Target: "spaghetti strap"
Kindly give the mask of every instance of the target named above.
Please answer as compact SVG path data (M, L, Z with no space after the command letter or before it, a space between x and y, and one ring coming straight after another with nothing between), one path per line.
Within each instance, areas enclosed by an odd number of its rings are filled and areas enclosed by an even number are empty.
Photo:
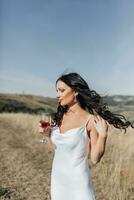
M91 116L90 114L85 124L86 127L91 118Z

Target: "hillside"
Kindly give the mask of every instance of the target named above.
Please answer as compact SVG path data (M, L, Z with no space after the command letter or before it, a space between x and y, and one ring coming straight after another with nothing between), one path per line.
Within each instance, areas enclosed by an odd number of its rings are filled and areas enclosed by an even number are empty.
M56 99L54 98L39 96L32 95L16 94L4 94L0 93L0 112L16 112L33 113L38 113L41 111L50 112L55 111L57 103Z
M0 113L5 112L14 112L33 113L39 113L40 111L51 112L56 111L57 103L57 102L56 98L47 97L31 95L17 94L6 94L0 93ZM104 102L106 102L109 106L109 108L114 112L126 114L129 110L129 117L128 115L129 119L131 115L134 121L134 96L112 95L114 96L107 96L103 97Z

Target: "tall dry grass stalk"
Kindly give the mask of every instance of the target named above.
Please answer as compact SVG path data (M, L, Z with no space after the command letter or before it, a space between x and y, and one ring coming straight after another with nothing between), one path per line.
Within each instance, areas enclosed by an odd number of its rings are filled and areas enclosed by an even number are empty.
M11 200L50 200L50 183L51 169L54 152L49 146L48 144L44 144L39 142L40 136L38 132L38 126L39 116L19 113L15 114L4 113L0 115L0 175L0 192L2 195L1 191L7 188ZM96 194L96 200L134 200L134 147L133 145L134 141L133 130L129 129L126 135L114 129L111 129L108 137L106 149L105 154L100 162L95 167L89 162L93 179L94 186ZM6 199L6 195L5 198L1 195L1 200Z

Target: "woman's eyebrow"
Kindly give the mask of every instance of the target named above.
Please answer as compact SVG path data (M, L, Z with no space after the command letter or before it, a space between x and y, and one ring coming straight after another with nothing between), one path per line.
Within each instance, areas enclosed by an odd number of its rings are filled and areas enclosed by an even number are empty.
M56 88L60 90L61 89L65 89L61 87L58 87L60 88Z
M56 90L61 90L63 88L58 87L60 88L56 88Z

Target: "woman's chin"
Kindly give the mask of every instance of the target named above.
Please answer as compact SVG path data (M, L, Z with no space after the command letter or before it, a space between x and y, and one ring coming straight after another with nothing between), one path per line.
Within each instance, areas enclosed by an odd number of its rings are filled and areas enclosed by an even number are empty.
M63 106L64 106L64 103L60 102L60 105Z
M63 102L60 102L61 107L62 106L66 106L67 105Z

